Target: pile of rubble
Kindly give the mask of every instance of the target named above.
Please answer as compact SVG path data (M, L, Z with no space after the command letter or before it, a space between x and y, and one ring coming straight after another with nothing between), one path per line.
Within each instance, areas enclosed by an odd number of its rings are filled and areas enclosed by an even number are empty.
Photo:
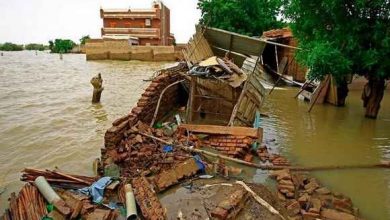
M185 136L179 133L175 133L175 136L169 136L164 133L164 129L160 129L152 128L140 121L125 132L125 137L116 148L106 149L102 149L102 159L105 167L109 166L113 164L117 165L120 170L120 176L127 177L151 176L156 175L164 171L169 170L192 157L192 155L180 148L158 142L141 134L147 134L168 142L176 140L175 144L190 144L195 145L198 140L195 135Z
M315 178L311 178L304 174L295 172L293 173L288 170L281 170L277 171L274 171L269 175L277 180L278 195L279 199L285 203L288 214L295 219L323 219L346 220L353 220L358 219L358 210L353 205L350 198L338 193L333 193L325 187L320 184Z
M258 156L262 163L270 163L274 166L289 168L290 162L281 155L271 154L266 146L257 147L262 141L262 128L185 124L176 118L164 118L165 123L153 124L156 118L160 119L177 104L180 103L179 84L173 84L183 80L185 67L179 65L174 68L163 71L156 77L142 95L137 104L129 114L114 121L112 127L105 133L105 148L101 149L101 158L98 168L99 177L88 177L68 174L58 171L45 171L33 169L25 169L21 179L27 183L18 195L12 194L9 208L2 219L8 220L17 219L41 219L45 216L55 219L99 219L110 220L122 216L127 204L129 194L133 195L133 201L137 204L140 219L167 219L167 212L157 196L173 186L188 180L192 183L196 178L212 178L219 175L233 187L223 191L227 194L209 202L214 205L205 208L208 217L220 219L231 219L249 211L250 216L258 216L256 210L261 210L267 213L263 219L284 219L283 215L270 209L259 196L250 189L257 188L261 185L248 186L244 183L233 183L231 179L241 173L241 169L227 166L224 160L230 160L253 167L261 168L259 164L252 163L254 156ZM350 199L342 195L332 193L320 185L317 180L300 173L293 173L288 170L275 171L270 175L277 180L278 197L282 203L273 202L282 212L285 207L291 219L356 219L357 211L353 206ZM228 81L231 86L239 85L246 79L246 75L228 59L211 57L192 69L188 74L204 77L211 77ZM58 200L52 201L35 185L38 178L45 178L58 196ZM101 199L97 202L92 193L88 195L82 194L96 186L101 190ZM209 147L218 150L217 154L199 149L203 147ZM204 155L213 155L217 160L212 162ZM199 191L207 193L206 187L211 185L205 184ZM272 169L272 166L265 165L264 169ZM163 91L165 96L159 97ZM54 204L54 209L49 207Z
M217 219L234 219L234 218L241 210L245 205L245 204L249 197L249 193L246 190L242 189L238 189L238 190L234 192L228 197L224 200L219 203L215 209L211 212L211 216Z
M114 208L107 208L107 204L112 201L116 201L123 206L124 200L120 201L118 195L119 189L117 181L114 181L105 188L105 195L100 204L93 203L88 195L80 193L78 190L84 187L87 187L95 182L99 178L66 174L57 170L50 171L48 170L41 170L26 168L22 174L22 180L27 182L20 191L18 195L11 193L9 208L5 210L4 214L0 219L9 220L23 220L27 219L32 220L51 219L61 220L64 219L94 219L113 220L118 218L120 211L119 206ZM44 178L51 186L43 187L36 182L37 177Z
M0 219L4 220L19 219L41 220L43 215L44 217L47 213L46 204L45 204L43 196L38 192L37 188L29 184L27 184L22 187L17 197L15 193L11 193L9 209L6 210L4 216L0 218Z
M288 169L278 170L270 172L270 177L276 179L277 183L278 197L284 204L288 214L293 219L302 219L306 220L317 219L348 220L356 220L358 215L358 210L353 205L351 199L339 193L333 193L328 189L320 184L318 180L301 172L293 172ZM266 146L263 146L258 149L257 154L262 162L269 162L276 166L283 166L287 167L291 165L287 159L277 154L270 154Z
M258 148L257 153L258 156L262 162L269 162L276 166L290 166L290 164L288 160L284 157L278 154L272 154L268 152L267 146L262 146Z

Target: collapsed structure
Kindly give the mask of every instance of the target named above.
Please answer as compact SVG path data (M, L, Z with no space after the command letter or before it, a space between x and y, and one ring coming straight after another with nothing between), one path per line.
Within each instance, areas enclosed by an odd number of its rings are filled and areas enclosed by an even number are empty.
M84 219L115 219L122 215L130 219L138 216L142 219L158 219L177 218L181 219L193 216L203 219L207 218L220 219L248 218L277 219L314 219L318 218L331 219L356 219L357 211L346 196L332 193L313 178L309 178L306 174L289 171L290 162L283 156L269 153L267 147L262 145L263 130L260 126L260 109L265 99L265 90L261 83L263 71L259 64L267 41L212 28L198 27L197 31L183 52L186 61L158 72L133 109L126 115L114 121L105 134L105 141L97 167L98 177L88 177L66 174L59 171L44 171L32 169L25 169L22 180L28 182L18 196L12 195L10 207L2 219L26 219L22 216L35 216L28 219L39 219L46 215L56 219L72 219L80 217ZM257 156L266 168L279 170L271 174L277 179L278 199L258 184L251 184L240 181L232 181L242 170L226 163L231 161L254 167L261 166L252 162ZM206 203L186 213L179 210L173 214L166 209L167 205L162 203L157 195L182 182L191 193L197 193ZM35 188L37 177L45 178L58 196L58 200L54 200ZM221 177L219 180L206 180L200 182L195 179ZM44 205L54 203L54 210L46 210ZM26 201L37 204L31 208L26 207ZM185 203L176 204L184 208ZM213 191L214 186L219 190Z

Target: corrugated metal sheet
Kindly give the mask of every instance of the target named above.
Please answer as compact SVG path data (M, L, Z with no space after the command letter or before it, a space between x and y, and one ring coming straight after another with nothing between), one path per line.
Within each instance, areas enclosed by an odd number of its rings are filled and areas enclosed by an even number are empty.
M258 56L262 54L265 47L266 43L263 39L252 37L247 36L215 28L205 27L201 27L206 29L204 31L204 36L209 43L213 50L215 54L221 56L227 51L231 51L236 64L240 66L242 65L246 57L253 55L254 56Z
M265 46L265 42L259 38L250 37L227 31L219 29L207 27L204 34L205 37L211 45L227 50L246 55L252 55L257 56L263 52Z

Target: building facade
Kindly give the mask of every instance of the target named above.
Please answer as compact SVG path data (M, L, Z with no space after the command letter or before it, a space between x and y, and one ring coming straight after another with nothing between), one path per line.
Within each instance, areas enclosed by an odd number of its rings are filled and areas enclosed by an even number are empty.
M100 9L100 15L103 20L103 28L101 29L102 39L128 39L131 44L136 45L168 46L174 44L174 37L170 32L170 10L160 1L154 1L151 9Z

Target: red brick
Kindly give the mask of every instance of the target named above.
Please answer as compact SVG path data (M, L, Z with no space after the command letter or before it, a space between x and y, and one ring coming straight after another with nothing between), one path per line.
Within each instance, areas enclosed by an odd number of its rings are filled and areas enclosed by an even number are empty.
M136 114L136 115L140 114L143 110L143 108L141 107L136 107L132 109L132 113Z
M253 158L253 155L249 154L246 154L244 158L244 160L248 162L252 162Z
M301 208L298 202L299 201L293 200L292 201L292 202L287 205L286 208L289 216L294 216L300 213Z

